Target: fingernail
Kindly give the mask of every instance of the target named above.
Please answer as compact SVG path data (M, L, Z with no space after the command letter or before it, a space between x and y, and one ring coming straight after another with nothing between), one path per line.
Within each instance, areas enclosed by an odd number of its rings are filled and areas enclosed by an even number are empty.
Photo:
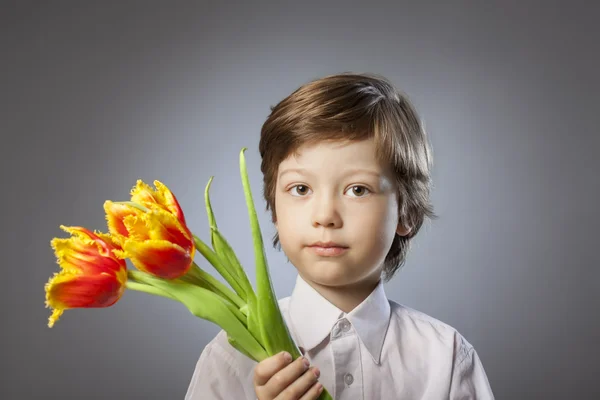
M310 363L309 360L304 357L303 358L303 362L305 366L305 367L309 367Z
M292 358L291 354L287 352L285 352L283 353L284 359L287 363L291 362Z
M318 368L314 368L313 371L313 372L318 379L320 375L320 370Z
M317 391L319 395L321 393L323 389L323 385L321 383L317 383Z

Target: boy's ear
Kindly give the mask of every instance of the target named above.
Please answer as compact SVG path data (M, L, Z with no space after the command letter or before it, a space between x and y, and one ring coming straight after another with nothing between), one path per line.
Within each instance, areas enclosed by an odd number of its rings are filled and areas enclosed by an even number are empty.
M411 230L411 229L406 227L401 223L399 223L397 227L396 233L400 236L405 236L409 234Z

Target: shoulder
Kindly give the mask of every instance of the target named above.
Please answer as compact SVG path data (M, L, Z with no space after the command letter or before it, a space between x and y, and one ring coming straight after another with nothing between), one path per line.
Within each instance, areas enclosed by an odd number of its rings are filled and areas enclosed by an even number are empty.
M196 400L208 398L214 399L247 398L254 398L252 380L253 368L256 363L252 360L239 352L229 344L226 332L221 330L204 348L196 365L185 398L187 400Z
M452 326L423 312L419 311L415 309L388 299L390 306L392 319L402 323L410 323L422 329L432 330L442 335L454 334L457 330Z
M422 312L389 299L391 310L391 319L390 324L394 325L402 335L406 337L413 342L419 342L423 347L434 348L448 352L452 352L453 358L459 363L463 360L473 351L473 347L457 329L451 325Z

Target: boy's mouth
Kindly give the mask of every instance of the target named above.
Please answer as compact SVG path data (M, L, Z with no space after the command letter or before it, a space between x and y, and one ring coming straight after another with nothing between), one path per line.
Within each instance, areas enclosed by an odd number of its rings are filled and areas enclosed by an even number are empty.
M348 246L329 241L330 242L324 242L318 241L320 242L316 242L310 245L310 247L330 248L348 248Z
M324 256L328 257L333 256L338 256L346 252L349 246L347 246L333 242L319 242L312 243L309 247L314 253L320 256Z

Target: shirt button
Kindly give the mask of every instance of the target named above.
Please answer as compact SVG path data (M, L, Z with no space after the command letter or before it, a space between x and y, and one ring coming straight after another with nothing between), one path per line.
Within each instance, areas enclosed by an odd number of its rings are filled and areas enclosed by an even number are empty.
M346 320L342 320L340 324L341 328L343 332L348 332L350 329L350 323Z
M346 375L345 373L344 379L345 383L349 386L353 383L353 378L352 374L348 373Z

